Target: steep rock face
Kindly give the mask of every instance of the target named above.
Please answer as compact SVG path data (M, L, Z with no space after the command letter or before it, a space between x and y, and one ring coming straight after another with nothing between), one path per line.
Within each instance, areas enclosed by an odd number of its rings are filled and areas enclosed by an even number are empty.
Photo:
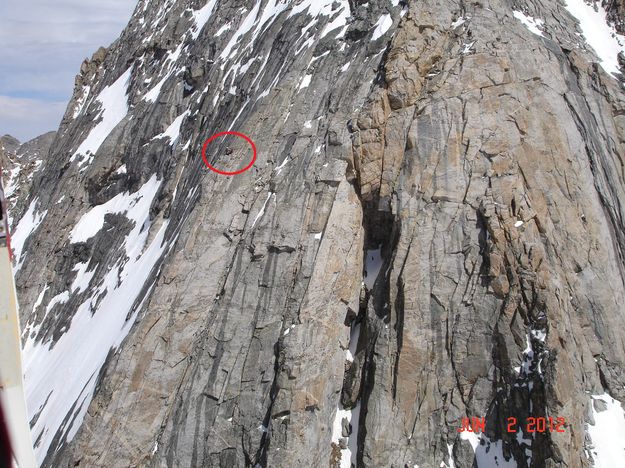
M470 466L474 456L452 431L461 416L485 415L487 423L481 446L483 462L496 454L515 458L517 466L580 466L589 462L584 454L584 419L590 403L584 393L604 394L604 388L617 398L623 399L623 336L621 330L606 324L623 319L623 211L622 122L619 115L623 100L615 81L598 72L574 51L556 49L549 39L523 53L530 31L516 31L513 22L479 7L465 12L467 20L452 32L443 26L455 19L450 11L446 22L439 4L419 2L394 38L386 64L387 88L371 101L354 136L358 142L376 117L384 143L366 154L379 163L379 198L372 205L385 211L390 193L392 215L383 226L375 212L371 228L383 253L386 276L377 278L364 318L367 340L361 340L364 391L360 423L361 463L367 466L422 464L430 466L448 450L461 466ZM507 419L548 416L562 415L571 423L564 434L506 434ZM384 187L388 180L395 181L391 190ZM492 44L479 38L494 37Z
M21 226L33 234L24 237L25 256L17 259L19 290L26 327L26 376L38 454L45 466L347 466L359 466L587 466L605 454L593 448L589 428L599 426L599 394L625 400L624 268L623 179L624 100L619 81L602 70L576 33L576 20L558 3L417 1L212 1L141 1L121 38L83 64L74 95L47 161L36 175ZM246 132L258 145L258 158L252 170L230 178L207 171L200 158L205 139L224 129ZM251 156L248 146L221 139L206 155L211 163L230 171L243 167ZM565 417L565 432L507 433L508 417ZM482 435L457 434L462 417L486 417ZM549 18L534 31L526 18Z

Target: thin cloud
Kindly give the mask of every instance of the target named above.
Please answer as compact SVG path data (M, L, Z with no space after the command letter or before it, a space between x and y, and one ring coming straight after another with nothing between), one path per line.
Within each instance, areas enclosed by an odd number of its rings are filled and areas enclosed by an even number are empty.
M30 139L44 132L57 128L73 89L74 79L84 59L91 56L100 46L108 46L120 33L129 19L137 0L14 0L1 0L0 5L0 51L0 107L0 134L10 133L20 139ZM7 113L6 106L21 114L12 118Z
M0 134L10 134L23 142L48 131L55 130L58 126L67 105L65 101L59 102L44 102L39 100L20 98L16 98L0 95Z

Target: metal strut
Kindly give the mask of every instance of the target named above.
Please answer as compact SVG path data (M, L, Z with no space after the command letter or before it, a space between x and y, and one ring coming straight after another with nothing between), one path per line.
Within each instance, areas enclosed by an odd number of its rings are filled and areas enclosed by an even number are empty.
M28 414L25 401L21 357L20 327L17 300L11 258L10 239L7 212L7 203L1 181L2 172L0 167L0 323L0 403L7 428L11 446L14 465L20 468L34 468L38 466L34 454L28 419Z

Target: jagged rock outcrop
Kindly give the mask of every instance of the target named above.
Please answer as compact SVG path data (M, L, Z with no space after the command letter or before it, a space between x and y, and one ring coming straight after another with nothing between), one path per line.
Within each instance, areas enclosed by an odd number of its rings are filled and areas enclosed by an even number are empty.
M24 209L24 202L28 197L34 174L41 166L47 155L50 147L57 132L49 132L32 139L22 144L15 138L9 135L0 136L0 166L2 170L3 182L9 205L10 225L12 226L22 216Z
M20 145L20 141L10 135L5 135L0 138L0 152L2 159L3 157L2 161L5 165L8 161L8 156L14 155L17 149L18 149Z
M617 30L622 34L625 30L625 2L622 0L602 0L601 4L605 9L607 13L607 17Z
M28 230L16 260L25 329L26 381L38 454L44 466L350 466L436 467L441 466L588 466L605 455L593 430L601 425L600 413L625 400L625 313L624 169L625 104L619 73L607 74L577 33L577 21L558 2L356 1L141 1L121 37L82 66L74 96L46 161L36 173L18 229ZM247 133L256 143L259 155L252 169L232 178L211 172L202 163L202 145L212 134L230 130ZM251 157L248 145L222 140L208 148L207 160L228 171L244 167ZM508 418L565 418L564 432L508 432ZM483 434L458 434L463 417L486 417Z

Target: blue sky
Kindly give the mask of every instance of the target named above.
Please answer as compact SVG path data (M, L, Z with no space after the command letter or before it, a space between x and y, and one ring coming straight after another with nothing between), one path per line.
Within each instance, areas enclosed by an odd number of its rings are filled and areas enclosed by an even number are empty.
M57 129L73 89L74 79L84 58L90 57L99 46L107 46L117 38L129 19L138 0L0 0L0 135L8 133L24 142L47 131Z

